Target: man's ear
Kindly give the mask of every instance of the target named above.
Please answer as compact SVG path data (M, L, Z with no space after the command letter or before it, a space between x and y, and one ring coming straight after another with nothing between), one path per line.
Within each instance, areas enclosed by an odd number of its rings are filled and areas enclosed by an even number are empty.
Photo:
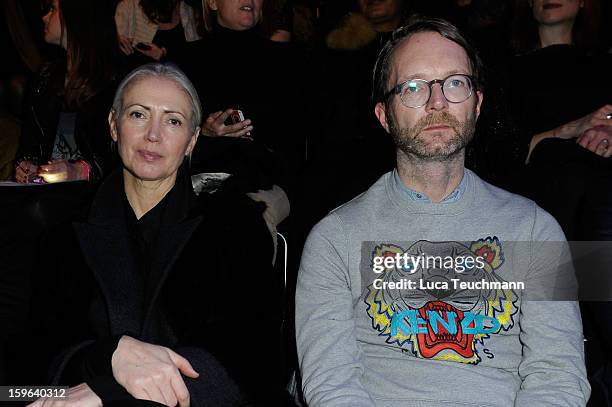
M185 155L188 156L191 154L197 142L200 132L201 128L197 127L191 137L191 139L188 145L186 150Z
M217 1L215 0L204 0L206 4L211 9L217 11L218 9Z
M389 126L387 120L387 114L385 105L381 102L380 102L375 105L375 114L377 118L385 130L389 133Z
M481 106L484 96L482 92L480 91L476 91L477 100L476 107L476 118L478 118L480 114Z
M114 142L117 142L118 137L117 135L117 131L115 114L114 110L109 111L108 121L109 125L111 134L111 137Z

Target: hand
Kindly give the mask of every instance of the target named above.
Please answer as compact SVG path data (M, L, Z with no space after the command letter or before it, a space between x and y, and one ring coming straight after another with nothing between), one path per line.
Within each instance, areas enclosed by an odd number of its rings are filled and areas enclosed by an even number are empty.
M85 382L74 387L68 388L67 397L65 400L55 399L39 399L28 405L27 407L101 407L103 404L100 398Z
M119 46L121 51L126 55L131 55L134 51L134 49L132 45L133 38L121 36L122 35L118 35Z
M72 163L66 160L54 160L45 165L41 165L38 170L38 175L42 177L46 183L55 183L68 181L87 180L87 178L84 173L82 164L78 162Z
M579 145L596 154L605 158L612 156L612 126L597 126L588 130L578 137L576 141Z
M607 114L612 113L612 105L605 105L594 112L583 117L561 126L554 131L554 137L567 139L580 137L587 131L592 128L601 126L606 127L612 127L612 120L606 118Z
M32 178L37 175L38 166L27 160L23 160L19 162L16 168L15 175L15 182L22 183L26 184L32 182Z
M202 132L205 136L214 137L218 136L246 138L250 139L250 132L254 129L249 119L243 121L232 125L225 125L225 121L231 114L234 109L228 109L224 111L218 111L210 114L203 125Z
M120 340L111 360L113 375L117 381L133 396L138 399L150 400L170 406L174 406L178 403L180 407L188 407L190 402L187 388L180 373L192 378L196 378L200 375L194 370L189 361L168 348L143 342L128 336L123 335Z
M543 140L551 138L560 138L564 139L579 138L592 129L608 129L612 128L612 120L605 117L612 112L612 105L606 105L584 117L565 124L557 128L534 135L531 140L526 162L529 163L531 155L536 146ZM604 155L605 142L602 141L602 146L595 146L591 151L595 152L600 151ZM593 136L588 136L589 139Z
M166 55L166 49L162 47L161 48L156 45L152 43L142 43L151 47L149 50L144 50L137 47L133 47L135 49L145 55L146 55L155 60L158 61Z

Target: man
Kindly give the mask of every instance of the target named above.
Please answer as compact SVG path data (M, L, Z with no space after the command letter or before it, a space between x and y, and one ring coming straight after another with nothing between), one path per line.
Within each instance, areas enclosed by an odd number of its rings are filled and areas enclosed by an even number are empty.
M375 114L383 127L392 135L397 147L397 169L382 176L368 191L331 213L312 229L303 253L296 294L296 334L304 394L309 406L585 406L590 392L584 365L582 328L577 304L569 301L523 301L519 289L537 291L560 281L555 274L564 254L564 236L555 220L531 201L489 185L464 167L464 149L471 139L483 99L480 60L455 27L441 20L420 20L395 32L380 54L374 73ZM453 285L479 281L483 284L462 289Z

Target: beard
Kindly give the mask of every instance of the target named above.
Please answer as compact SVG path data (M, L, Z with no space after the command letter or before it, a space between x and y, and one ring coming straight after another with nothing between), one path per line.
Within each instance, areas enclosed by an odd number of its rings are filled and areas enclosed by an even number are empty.
M393 111L389 107L387 111L390 113L388 117L389 131L398 149L408 156L412 156L427 161L447 161L455 157L458 153L462 152L472 139L474 134L476 125L475 114L473 114L463 122L459 121L454 115L444 111L431 113L424 117L418 120L414 126L405 128L399 128L395 119ZM449 126L452 130L452 134L450 137L434 130L424 134L423 131L427 127L438 125ZM434 143L437 140L445 140L444 144Z

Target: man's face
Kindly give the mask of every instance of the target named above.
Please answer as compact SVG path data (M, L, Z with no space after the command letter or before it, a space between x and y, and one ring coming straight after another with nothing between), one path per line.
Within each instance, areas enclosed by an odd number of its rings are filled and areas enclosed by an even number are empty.
M459 103L449 103L443 95L440 84L433 84L429 101L423 107L411 108L402 105L399 95L392 96L387 107L382 102L376 105L375 112L382 125L392 136L398 148L406 155L433 161L444 161L461 152L473 137L476 120L479 114L482 97L481 92L474 92L466 101ZM472 74L467 54L461 46L434 32L425 32L412 35L397 48L392 58L389 88L410 79L423 79L429 81L436 79L443 79L453 74Z

